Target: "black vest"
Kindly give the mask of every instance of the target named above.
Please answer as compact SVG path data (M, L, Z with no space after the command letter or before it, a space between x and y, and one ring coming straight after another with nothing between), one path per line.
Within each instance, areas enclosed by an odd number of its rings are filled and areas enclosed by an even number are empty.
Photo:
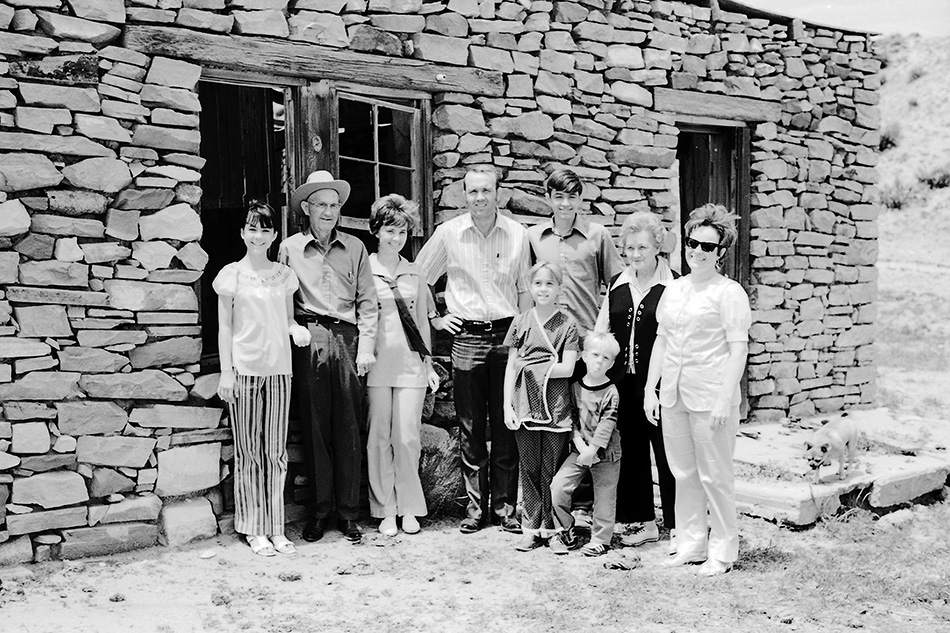
M645 380L648 372L651 355L657 332L656 308L665 289L665 285L659 284L652 287L644 297L635 312L629 284L625 284L612 288L619 274L611 279L608 303L609 317L609 328L622 348L614 364L607 376L616 384L620 384L627 371L631 352L633 356L633 363L636 374ZM631 331L634 332L631 349ZM674 278L680 276L673 272Z

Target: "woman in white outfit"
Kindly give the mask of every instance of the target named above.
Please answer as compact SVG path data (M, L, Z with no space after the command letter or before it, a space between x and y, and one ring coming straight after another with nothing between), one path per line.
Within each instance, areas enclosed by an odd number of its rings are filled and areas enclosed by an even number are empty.
M736 217L720 205L708 204L693 210L685 227L686 258L690 274L669 283L657 308L658 329L644 395L644 411L651 420L659 420L659 407L663 406L663 435L669 464L676 482L675 515L677 530L677 554L666 563L672 566L704 562L699 572L704 575L718 575L729 571L738 557L738 524L734 487L733 456L740 412L740 381L746 361L751 313L748 296L739 284L723 276L718 270L723 254L737 241ZM661 378L659 398L655 390Z

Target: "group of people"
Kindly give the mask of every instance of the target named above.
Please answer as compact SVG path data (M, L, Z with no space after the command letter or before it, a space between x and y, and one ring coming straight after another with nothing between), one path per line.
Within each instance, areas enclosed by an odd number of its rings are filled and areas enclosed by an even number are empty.
M427 509L419 474L421 415L426 390L440 385L431 360L431 328L450 332L454 401L458 418L462 476L468 501L460 532L473 533L493 524L522 536L516 548L524 552L546 544L558 555L578 547L575 522L591 510L591 538L581 551L593 557L609 550L616 521L630 525L620 541L630 547L660 539L654 506L651 446L660 484L663 525L671 530L669 565L701 564L700 573L711 575L728 572L738 555L738 533L732 462L751 313L744 289L718 272L721 258L736 240L735 216L719 205L706 205L693 211L685 228L687 275L678 278L660 252L667 233L655 213L637 212L625 219L620 238L626 267L606 228L581 215L583 183L571 170L557 170L545 182L551 218L528 229L498 211L496 173L490 168L474 168L463 177L467 212L440 224L412 263L400 254L419 221L417 205L393 193L373 203L369 224L379 249L369 256L362 242L336 226L351 186L320 170L294 191L289 208L308 217L309 228L282 241L277 263L266 256L276 237L275 214L267 205L251 204L241 233L248 255L222 269L212 285L219 296L220 396L230 403L235 437L235 525L255 553L267 556L296 551L284 534L282 493L287 470L286 440L291 372L297 377L314 500L301 538L312 542L324 537L332 511L345 538L356 543L363 535L357 520L361 469L360 425L368 416L367 465L371 511L382 534L415 533ZM429 288L445 276L445 313L438 313Z

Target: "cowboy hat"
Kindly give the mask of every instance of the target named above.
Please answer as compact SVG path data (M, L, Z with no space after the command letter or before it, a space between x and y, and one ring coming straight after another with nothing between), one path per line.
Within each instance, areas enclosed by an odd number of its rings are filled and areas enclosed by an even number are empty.
M325 170L318 170L309 175L305 184L301 185L295 189L291 196L290 205L291 209L296 212L301 212L300 202L307 200L315 191L327 189L335 190L339 195L339 201L341 205L345 203L350 193L350 187L349 183L343 180L335 180L331 174Z

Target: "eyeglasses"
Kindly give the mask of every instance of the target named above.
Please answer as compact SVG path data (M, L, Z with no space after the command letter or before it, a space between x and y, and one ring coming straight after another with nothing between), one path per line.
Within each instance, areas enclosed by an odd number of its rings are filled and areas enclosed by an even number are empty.
M695 249L700 248L704 252L711 253L720 248L720 244L696 240L692 238L686 238L686 244L687 248L695 250Z

